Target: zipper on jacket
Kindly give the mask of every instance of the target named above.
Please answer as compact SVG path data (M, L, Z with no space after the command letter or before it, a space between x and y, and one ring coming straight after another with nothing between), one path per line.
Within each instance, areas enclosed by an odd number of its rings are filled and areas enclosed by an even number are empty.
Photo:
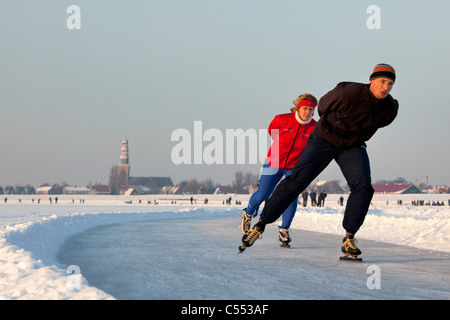
M303 124L299 124L299 127L298 128L292 144L290 149L287 155L285 162L284 170L286 170L287 163L289 159L290 154L295 144L296 139L298 135L300 129L302 125Z

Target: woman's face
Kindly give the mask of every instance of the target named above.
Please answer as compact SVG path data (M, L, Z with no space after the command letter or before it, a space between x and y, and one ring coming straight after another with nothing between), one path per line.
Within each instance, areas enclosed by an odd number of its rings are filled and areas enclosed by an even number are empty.
M314 113L314 108L309 106L301 106L297 111L299 115L299 116L303 121L307 121L311 119Z

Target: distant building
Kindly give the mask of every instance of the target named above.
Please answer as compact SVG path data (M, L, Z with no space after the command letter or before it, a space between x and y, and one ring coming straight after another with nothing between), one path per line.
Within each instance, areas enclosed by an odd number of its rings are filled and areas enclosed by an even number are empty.
M126 195L142 195L149 194L151 193L149 188L141 185L123 185L120 187L119 194Z
M111 188L107 185L91 185L89 190L89 194L94 195L110 195L111 193Z
M317 181L313 186L311 189L318 191L316 192L320 192L324 191L328 194L340 194L344 193L344 190L339 186L338 181L334 180L324 181Z
M161 191L162 191L163 194L182 194L182 189L180 185L175 185L171 186L167 185L168 186L164 186Z
M222 194L228 194L230 191L231 187L229 186L218 186L214 192L213 194L217 195Z
M12 186L5 186L4 190L4 194L15 194L15 188Z
M61 190L60 189L48 186L44 187L40 187L35 190L36 195L43 195L60 194L61 192Z
M135 189L136 193L141 194L154 193L161 193L164 186L173 186L173 183L170 177L130 177L129 150L128 141L126 137L122 142L120 159L120 163L112 167L110 173L110 182L111 192L115 194L124 194L128 192L130 188Z
M130 173L129 156L128 141L126 137L122 142L121 153L120 158L120 162L118 166L118 172L119 176L121 179L121 183L125 185L129 184L129 181L128 181Z
M124 195L126 196L133 195L138 195L140 194L138 190L135 188L129 188L125 191Z
M90 190L90 188L84 187L73 187L67 186L63 188L63 194L70 195L85 195L89 194Z
M173 183L170 177L129 177L128 181L130 186L131 185L137 185L146 187L149 189L149 193L161 193L164 186L173 186Z
M372 184L373 187L375 191L375 193L380 193L405 194L418 194L422 193L420 189L414 185L412 184Z
M438 187L438 192L441 193L450 193L450 187L445 186L443 187Z

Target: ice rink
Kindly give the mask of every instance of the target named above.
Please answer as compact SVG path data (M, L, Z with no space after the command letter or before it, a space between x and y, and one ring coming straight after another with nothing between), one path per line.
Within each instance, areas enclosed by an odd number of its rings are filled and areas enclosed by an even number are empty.
M269 226L261 239L241 254L237 254L240 236L238 216L227 218L204 218L178 219L116 224L93 228L70 238L62 247L58 256L59 261L67 265L77 265L90 284L120 299L235 299L239 300L318 299L450 299L450 254L433 252L408 247L360 239L359 246L363 252L364 263L339 261L341 236L292 229L292 248L279 248L276 225Z
M196 195L191 205L190 196L155 195L139 197L107 196L88 196L82 202L69 196L61 196L57 204L44 200L39 204L32 201L34 196L8 196L8 202L0 204L0 299L186 299L190 300L217 299L298 299L449 299L450 241L450 208L447 204L448 195L429 194L425 195L375 195L363 226L357 233L364 263L339 262L344 207L338 205L339 195L329 195L324 207L299 207L290 230L293 240L291 249L279 248L276 223L268 226L261 240L241 254L237 254L241 236L239 226L242 209L247 203L249 195L208 195L208 205L203 202L205 195ZM411 201L420 200L445 202L445 206L413 206ZM232 200L230 206L224 203L230 196ZM403 200L403 205L396 205L398 199Z

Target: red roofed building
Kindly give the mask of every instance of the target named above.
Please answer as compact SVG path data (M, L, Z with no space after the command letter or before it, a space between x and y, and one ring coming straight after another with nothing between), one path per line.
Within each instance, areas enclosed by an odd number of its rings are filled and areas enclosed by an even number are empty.
M450 193L450 187L444 186L446 187L438 187L439 194L440 193Z
M373 187L375 191L375 193L385 193L404 194L418 194L422 193L420 189L412 184L372 184Z

